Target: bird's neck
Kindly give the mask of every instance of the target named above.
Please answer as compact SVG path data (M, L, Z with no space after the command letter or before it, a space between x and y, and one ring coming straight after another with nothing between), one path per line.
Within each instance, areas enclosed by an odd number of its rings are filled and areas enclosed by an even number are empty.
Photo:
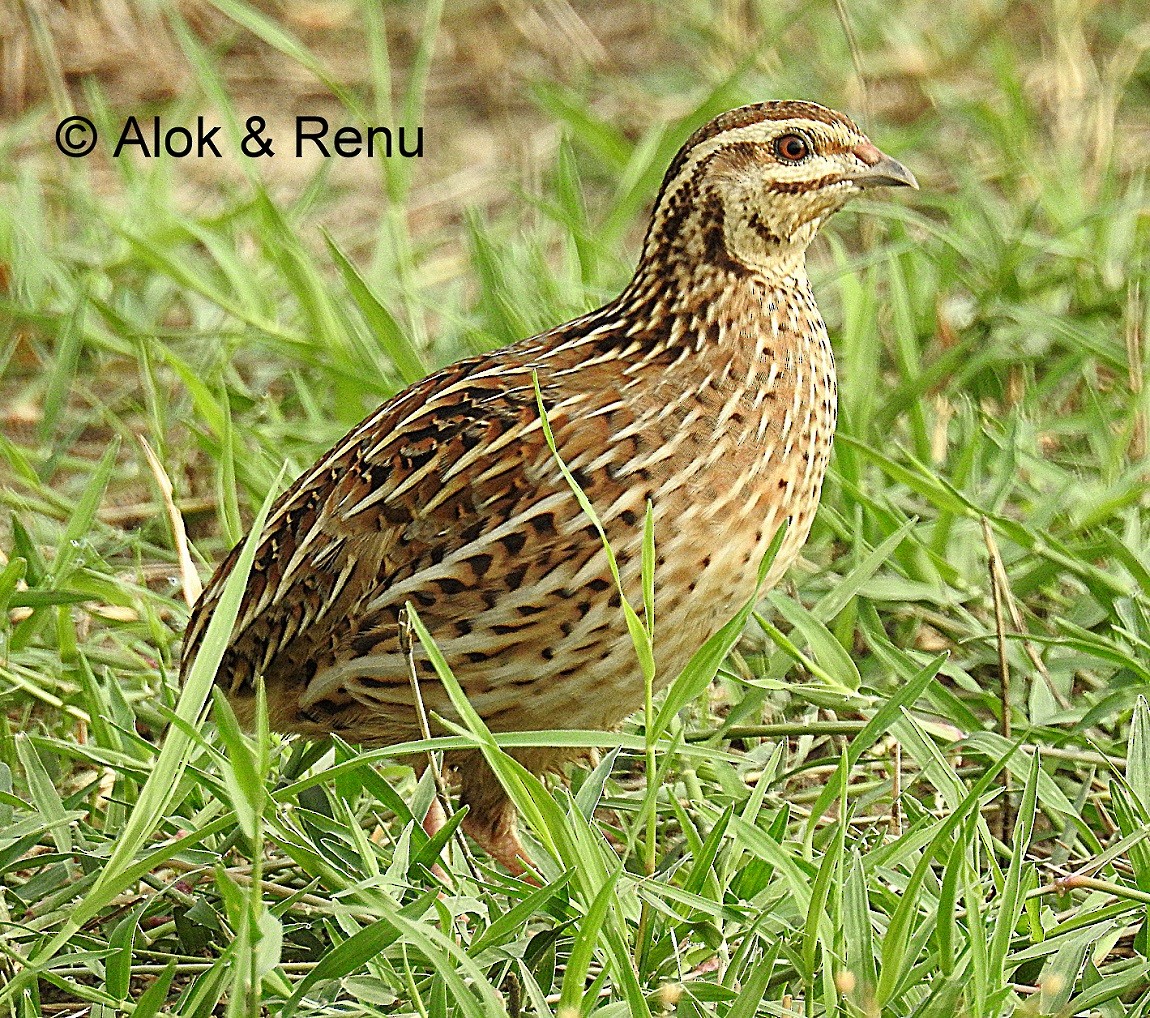
M630 334L657 333L674 349L693 348L702 353L717 346L741 349L752 354L763 342L802 343L805 336L823 329L807 273L804 246L791 257L777 259L761 269L734 262L667 260L657 257L643 258L634 278L615 303L615 313L631 323Z

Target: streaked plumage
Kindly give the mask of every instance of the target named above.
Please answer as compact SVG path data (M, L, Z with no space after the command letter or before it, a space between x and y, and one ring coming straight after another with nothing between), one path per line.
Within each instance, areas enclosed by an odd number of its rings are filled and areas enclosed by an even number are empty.
M791 523L768 582L776 582L807 539L829 456L837 411L833 354L805 272L805 249L824 219L864 186L914 183L908 171L878 151L847 117L808 102L772 102L729 111L695 132L672 162L660 192L635 278L617 299L588 315L500 350L451 365L403 391L365 420L280 497L266 526L219 678L242 719L251 715L256 675L264 675L273 729L315 737L334 732L355 743L388 744L420 737L409 677L399 643L398 614L408 600L416 607L478 711L494 731L610 727L642 704L643 684L598 535L564 481L544 439L531 374L536 371L557 447L605 524L630 599L637 604L644 507L652 501L655 527L658 683L670 682L692 654L752 593L757 564L784 518ZM481 759L456 759L462 767L462 800L472 805L466 829L498 859L518 869L514 811ZM217 569L189 622L183 663L193 655L239 549ZM452 718L449 700L422 657L419 683L427 709ZM562 762L561 751L531 750L517 755L534 771Z

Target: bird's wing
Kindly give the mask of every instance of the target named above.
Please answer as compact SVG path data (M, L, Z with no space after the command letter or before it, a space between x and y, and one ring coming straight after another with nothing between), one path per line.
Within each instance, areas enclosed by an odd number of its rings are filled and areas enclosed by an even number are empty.
M393 659L398 651L396 613L408 599L430 619L468 619L493 609L496 595L510 611L514 590L559 559L571 570L598 550L598 541L579 512L546 444L537 407L530 360L493 355L457 363L427 378L378 409L290 487L274 506L261 538L219 677L231 694L250 692L257 674L304 692L305 705L328 696L322 684L308 689L315 675L339 675L332 667L351 658ZM579 411L582 398L542 379L545 404L558 405L552 422L564 432L564 458L583 457L605 439L601 419L564 427ZM207 586L189 622L182 662L187 669L240 551L237 546L223 562Z

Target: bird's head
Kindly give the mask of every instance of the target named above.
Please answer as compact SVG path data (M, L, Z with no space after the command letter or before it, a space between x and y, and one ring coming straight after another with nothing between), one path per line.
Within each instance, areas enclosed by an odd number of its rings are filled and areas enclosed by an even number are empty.
M647 237L645 255L738 271L786 272L802 262L803 253L824 220L854 196L877 186L918 186L913 175L897 161L881 152L849 117L813 103L800 101L774 101L747 106L722 114L695 132L679 151L666 174Z

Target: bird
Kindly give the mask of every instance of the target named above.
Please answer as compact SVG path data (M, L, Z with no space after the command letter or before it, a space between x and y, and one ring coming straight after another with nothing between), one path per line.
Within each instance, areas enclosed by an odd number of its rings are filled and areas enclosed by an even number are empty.
M778 583L808 537L830 455L838 409L834 355L807 276L806 250L823 223L855 196L880 187L919 187L911 171L876 147L850 117L806 100L771 100L724 112L693 132L670 162L654 204L634 276L615 299L563 325L435 371L385 402L288 487L268 513L217 678L241 723L252 726L261 677L272 730L317 739L333 735L370 748L420 739L423 718L460 719L422 648L415 648L414 684L401 634L401 614L410 603L445 657L471 705L492 732L611 729L644 704L645 682L621 608L623 598L641 605L643 531L649 504L655 543L655 690L674 680L696 650L752 597ZM444 766L459 779L464 831L494 860L518 876L532 863L520 840L515 806L478 750L448 752ZM186 675L243 543L221 562L190 615L180 666ZM574 757L571 749L545 746L511 751L529 772L558 771ZM618 585L598 530L560 469L559 459L594 508L619 566ZM784 521L787 528L764 582L757 588L758 565ZM422 824L432 834L444 821L432 806ZM556 446L546 442L541 402Z

